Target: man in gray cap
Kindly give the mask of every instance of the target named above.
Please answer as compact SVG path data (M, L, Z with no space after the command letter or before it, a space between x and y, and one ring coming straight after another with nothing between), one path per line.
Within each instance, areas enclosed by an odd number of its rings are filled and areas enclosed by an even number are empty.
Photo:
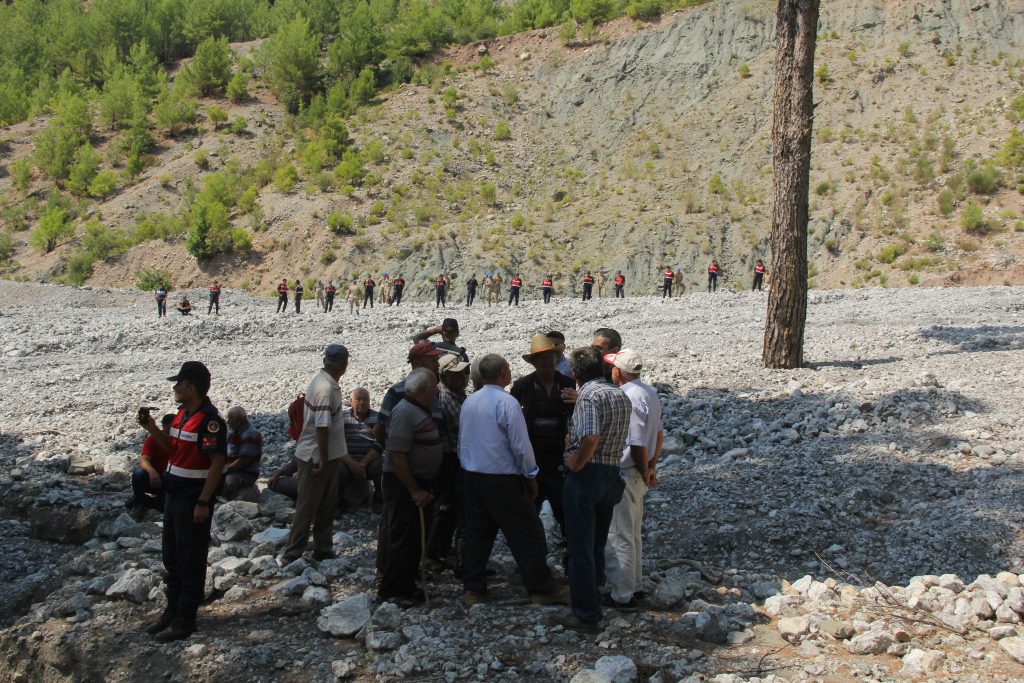
M331 344L326 347L323 358L323 368L314 376L305 393L304 419L302 431L296 446L295 456L298 461L298 496L291 531L281 560L286 563L298 559L306 548L311 525L313 529L315 561L334 557L332 539L333 521L337 502L339 473L344 459L350 459L344 435L344 408L341 389L338 381L347 369L349 353L345 345Z

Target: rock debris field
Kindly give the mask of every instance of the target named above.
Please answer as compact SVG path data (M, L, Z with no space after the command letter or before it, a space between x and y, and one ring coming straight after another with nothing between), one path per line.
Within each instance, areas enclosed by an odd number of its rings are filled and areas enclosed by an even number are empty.
M149 293L0 282L0 617L0 677L5 680L506 681L1019 681L1024 679L1024 483L1024 373L1024 288L812 291L804 370L767 372L759 364L767 294L694 293L666 302L656 299L527 301L519 308L453 305L443 313L422 302L350 316L344 304L326 316L309 300L302 315L274 313L275 301L225 290L220 317L206 316L204 292L193 292L199 315L158 319ZM603 633L589 637L548 624L556 608L529 605L506 546L495 548L494 602L463 608L460 583L449 573L429 576L431 609L378 604L373 591L376 515L366 507L345 514L336 521L336 560L275 563L293 509L290 501L265 490L257 503L237 502L218 507L201 630L189 641L159 646L140 630L162 607L159 519L152 514L140 524L123 514L129 474L143 437L133 418L140 404L173 410L170 376L187 359L202 359L213 372L212 400L222 410L242 404L265 437L264 476L291 457L284 411L317 369L324 344L344 342L353 354L343 387L367 386L376 407L388 385L403 375L410 335L448 315L458 318L470 356L496 351L510 359L516 377L530 369L522 359L532 333L561 328L572 346L588 344L595 327L612 326L645 358L644 379L657 385L667 409L660 485L646 497L645 601L637 612L606 611ZM553 522L545 512L551 565L558 568L561 550Z

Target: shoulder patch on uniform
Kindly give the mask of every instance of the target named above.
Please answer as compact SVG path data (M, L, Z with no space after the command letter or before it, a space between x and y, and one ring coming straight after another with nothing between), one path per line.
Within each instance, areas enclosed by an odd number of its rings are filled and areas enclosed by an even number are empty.
M210 420L207 425L207 431L211 433L217 433L220 428L220 424L215 420Z

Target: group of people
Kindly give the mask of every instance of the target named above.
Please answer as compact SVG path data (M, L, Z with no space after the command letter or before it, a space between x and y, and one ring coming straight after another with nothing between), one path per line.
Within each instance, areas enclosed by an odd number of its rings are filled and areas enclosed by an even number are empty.
M385 271L378 282L371 274L350 279L346 287L343 283L336 286L333 280L317 279L314 286L317 309L327 313L332 311L340 286L345 286L343 297L349 302L349 314L358 314L361 308L374 307L374 302L389 306L400 306L407 282L400 273L393 277ZM465 305L472 306L477 297L478 290L482 289L488 305L500 304L503 300L502 289L505 281L500 273L486 272L482 280L478 280L475 272L465 282ZM283 278L276 288L278 313L287 312L290 294L293 298L295 313L301 313L302 302L305 297L305 287L298 278L291 286L287 278ZM590 270L584 270L580 280L583 301L592 300L595 284L598 297L603 298L608 276L603 271L598 271L596 278ZM666 266L661 270L662 278L662 298L672 298L674 289L681 296L683 284L683 270ZM435 308L446 308L451 295L452 277L451 273L441 273L434 280ZM519 305L525 281L519 272L511 276L508 285L507 306ZM557 275L547 272L538 285L543 303L550 303L555 293ZM717 291L720 266L713 258L707 269L707 287L709 293ZM758 259L754 267L752 291L761 291L767 270L762 260ZM219 311L221 288L217 281L209 289L208 314ZM625 298L626 278L619 269L612 278L614 298ZM162 283L155 292L159 318L166 316L167 286ZM191 315L193 306L184 294L177 308L182 315Z
M332 343L324 349L321 367L289 411L296 445L293 461L269 478L268 488L296 500L292 526L279 562L283 566L302 558L312 537L312 560L333 558L333 523L338 509L375 501L380 514L376 562L379 598L409 607L423 599L426 587L416 583L425 556L432 572L452 571L461 578L467 606L489 600L487 565L499 530L504 534L532 603L568 603L571 610L553 617L558 625L596 633L605 607L631 609L644 597L641 535L644 494L657 483L656 468L663 442L661 402L655 389L641 381L644 364L638 352L623 348L620 334L611 328L597 329L591 342L565 355L565 336L556 330L532 336L525 358L534 371L515 380L508 360L491 352L471 361L465 348L458 346L459 323L448 318L412 337L406 377L388 389L377 412L365 387L354 388L345 404L340 382L351 361L347 347ZM164 514L163 554L168 607L146 630L160 641L188 638L196 627L196 613L204 591L211 509L216 497L230 498L255 491L263 443L241 406L229 409L226 423L209 400L210 372L201 362L189 361L171 379L180 409L158 424L144 407L138 419L148 433L128 506L137 516L155 508ZM565 582L547 565L548 544L539 512L547 501L564 541ZM607 580L611 591L600 593Z

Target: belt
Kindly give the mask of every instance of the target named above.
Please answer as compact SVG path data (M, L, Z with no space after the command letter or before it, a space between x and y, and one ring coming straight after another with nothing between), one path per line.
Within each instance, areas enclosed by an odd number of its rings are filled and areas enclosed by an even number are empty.
M176 476L194 479L204 479L208 476L209 470L207 469L201 470L181 468L170 464L167 469L167 473Z

